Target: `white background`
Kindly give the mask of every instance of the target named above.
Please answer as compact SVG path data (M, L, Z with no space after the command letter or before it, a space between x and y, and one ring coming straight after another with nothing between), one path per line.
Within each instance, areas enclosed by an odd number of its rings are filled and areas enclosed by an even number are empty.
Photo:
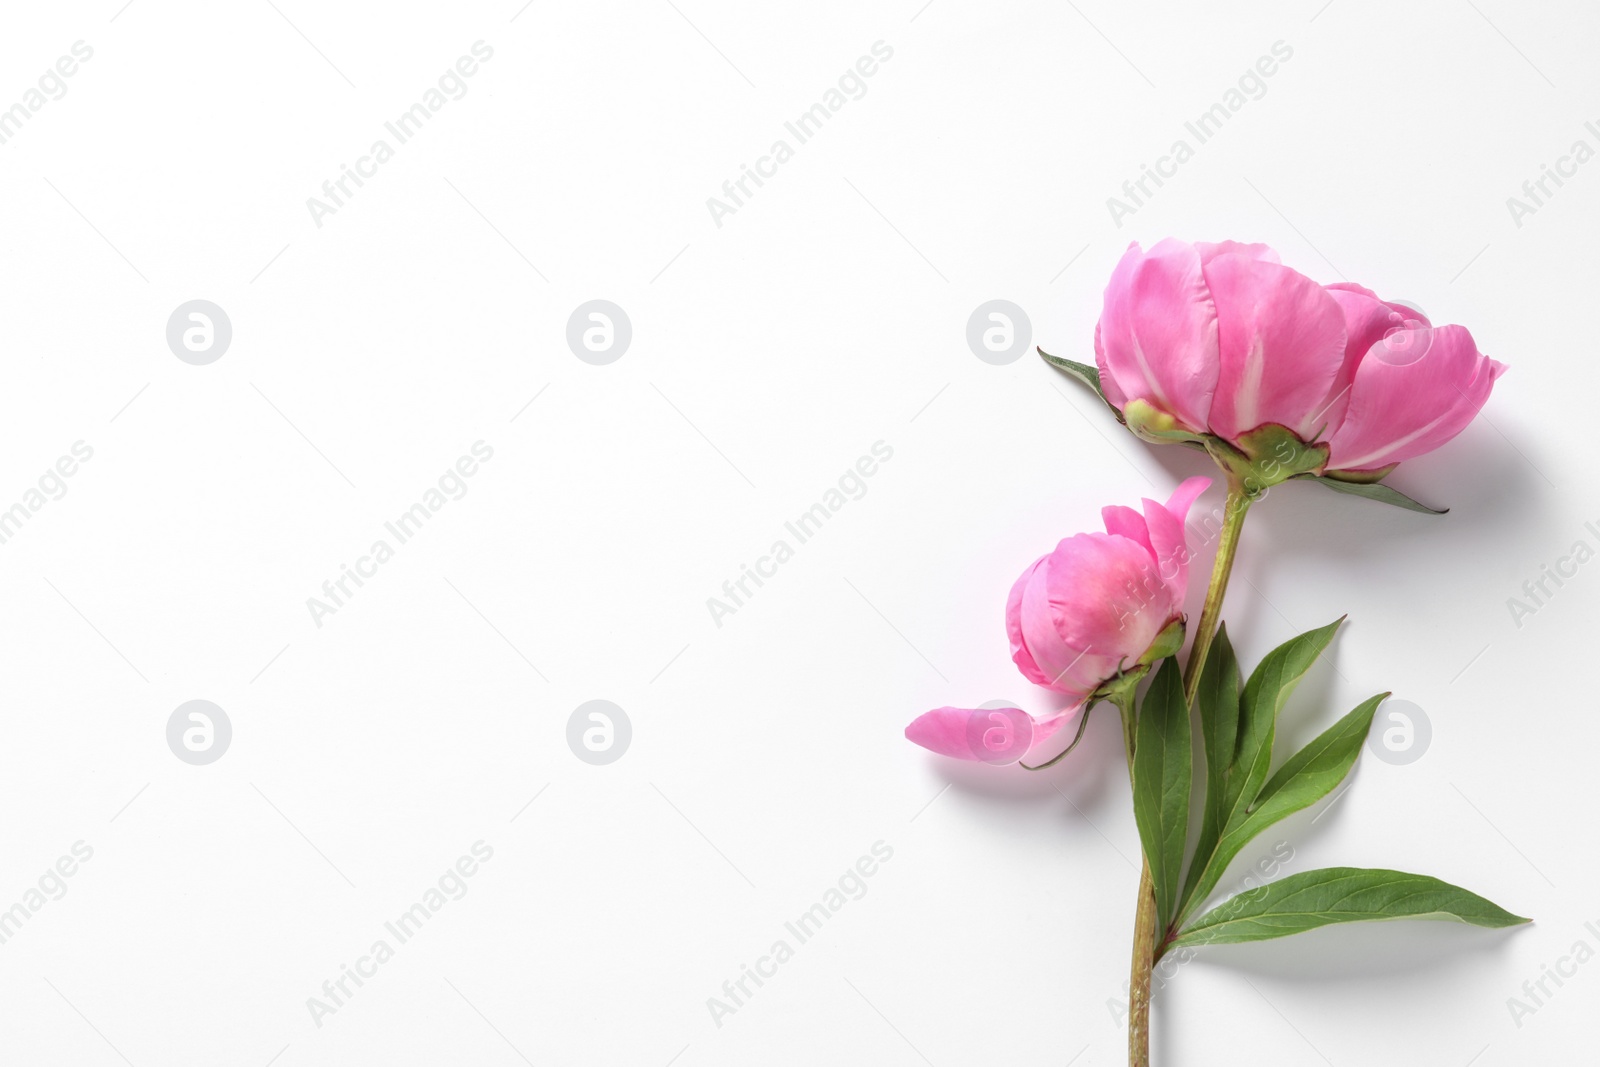
M1279 841L1298 870L1341 864L1415 869L1466 885L1537 922L1514 931L1388 923L1204 952L1155 996L1157 1064L1507 1064L1590 1060L1600 963L1586 963L1519 1026L1506 1001L1595 932L1593 659L1600 577L1589 565L1518 627L1506 602L1600 523L1592 454L1600 164L1589 164L1518 227L1505 202L1600 120L1599 13L1578 3L1332 1L1198 5L899 3L345 4L108 0L11 8L0 41L0 107L10 107L80 39L94 55L1 149L0 508L16 503L80 439L94 455L0 550L6 725L0 756L0 909L17 902L79 840L94 854L0 949L0 1060L77 1065L590 1064L1118 1064L1126 1036L1111 1007L1126 977L1138 852L1115 717L1097 714L1083 748L1048 774L951 764L906 743L903 724L938 704L1051 706L1010 664L1000 616L1021 567L1112 503L1165 494L1204 459L1144 446L1034 357L992 367L967 348L967 316L994 297L1026 308L1036 344L1087 360L1103 281L1130 239L1263 239L1314 278L1358 281L1464 325L1510 369L1481 419L1445 450L1402 466L1394 485L1453 511L1434 519L1293 484L1252 514L1226 615L1247 664L1284 638L1348 612L1350 625L1286 710L1279 755L1373 692L1392 689L1432 719L1432 746L1407 767L1363 756L1349 793L1289 820L1247 849L1224 887ZM705 606L879 440L894 450L866 488L720 628ZM320 628L306 603L480 439L494 458ZM1281 40L1294 54L1227 126L1119 228L1105 204ZM305 205L481 39L494 58L320 228ZM879 840L894 850L866 887L719 1028L706 1005ZM314 1022L307 1004L480 839L494 858L336 1013ZM738 212L715 225L705 204L881 40L894 55ZM581 763L565 742L568 715L589 699L614 700L632 719L632 747L608 767ZM581 363L564 342L567 316L594 297L626 309L634 341L611 366ZM191 767L167 749L167 717L192 698L223 706L235 735L220 761ZM200 297L226 309L234 340L212 365L181 363L164 339L172 309Z

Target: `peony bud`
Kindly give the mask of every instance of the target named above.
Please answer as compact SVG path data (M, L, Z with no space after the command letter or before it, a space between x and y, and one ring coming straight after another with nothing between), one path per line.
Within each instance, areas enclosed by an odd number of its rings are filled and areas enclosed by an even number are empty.
M1106 533L1082 533L1068 538L1025 570L1011 590L1005 613L1013 660L1030 681L1068 696L1066 708L1037 719L1018 709L966 709L945 707L923 714L906 729L907 739L947 756L1001 763L1017 762L1028 749L1051 736L1114 681L1176 652L1182 641L1182 621L1190 555L1184 523L1189 508L1211 481L1196 477L1182 482L1165 505L1145 499L1143 515L1128 507L1110 506L1102 510Z

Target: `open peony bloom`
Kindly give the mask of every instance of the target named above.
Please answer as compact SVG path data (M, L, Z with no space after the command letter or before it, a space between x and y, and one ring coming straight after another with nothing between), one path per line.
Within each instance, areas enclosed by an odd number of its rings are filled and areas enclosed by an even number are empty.
M978 709L940 708L920 716L905 729L908 740L951 757L997 763L1017 763L1029 749L1057 732L1112 680L1175 652L1182 641L1182 622L1190 553L1184 524L1190 506L1211 482L1198 477L1183 481L1165 505L1145 498L1143 515L1123 505L1103 508L1106 533L1081 533L1062 540L1053 551L1031 564L1015 582L1007 602L1006 621L1013 661L1030 681L1070 697L1066 707L1046 717L1035 718L1016 708Z
M1397 463L1435 449L1460 433L1482 407L1505 366L1481 354L1464 326L1434 327L1422 313L1351 284L1321 285L1280 263L1277 254L1265 245L1188 243L1166 238L1146 252L1133 244L1115 267L1094 342L1102 393L1135 432L1154 441L1203 441L1217 456L1217 440L1254 463L1278 452L1269 483L1299 474L1325 475L1352 481L1375 481Z

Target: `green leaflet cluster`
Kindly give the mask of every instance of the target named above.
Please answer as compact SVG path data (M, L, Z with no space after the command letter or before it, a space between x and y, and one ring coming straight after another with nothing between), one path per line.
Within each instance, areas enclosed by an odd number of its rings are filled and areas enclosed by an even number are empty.
M1357 758L1383 693L1364 701L1273 771L1271 766L1278 715L1296 685L1330 643L1342 619L1296 637L1270 652L1245 681L1224 627L1219 631L1202 671L1194 702L1204 751L1204 806L1192 850L1188 841L1193 762L1190 719L1175 657L1162 662L1136 713L1133 788L1135 817L1153 881L1159 930L1156 957L1175 947L1246 942L1280 937L1335 923L1406 918L1448 919L1486 927L1504 927L1527 922L1482 897L1432 877L1387 870L1329 868L1299 873L1231 898L1209 912L1199 912L1232 860L1263 830L1331 793L1344 779Z

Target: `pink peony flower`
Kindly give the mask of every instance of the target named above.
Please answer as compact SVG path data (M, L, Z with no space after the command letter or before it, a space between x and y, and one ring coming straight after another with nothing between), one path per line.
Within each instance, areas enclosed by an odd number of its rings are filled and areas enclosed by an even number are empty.
M1062 540L1054 550L1029 566L1014 584L1007 602L1006 621L1013 660L1028 680L1069 697L1066 707L1038 719L1016 708L982 709L940 708L921 715L906 728L907 739L946 756L996 763L1017 763L1029 748L1051 737L1115 677L1175 652L1181 643L1183 611L1190 555L1184 523L1190 506L1211 482L1198 476L1182 482L1165 505L1145 498L1143 515L1122 505L1103 508L1106 533L1081 533Z
M1434 327L1420 311L1381 300L1368 290L1352 284L1321 285L1282 264L1266 245L1186 243L1167 238L1146 251L1132 244L1113 272L1094 340L1102 394L1142 436L1170 440L1217 437L1255 461L1263 448L1245 437L1263 427L1283 427L1304 445L1326 445L1327 452L1295 457L1282 476L1313 472L1373 481L1394 464L1435 449L1462 431L1486 401L1503 365L1479 353L1468 330L1459 326Z

